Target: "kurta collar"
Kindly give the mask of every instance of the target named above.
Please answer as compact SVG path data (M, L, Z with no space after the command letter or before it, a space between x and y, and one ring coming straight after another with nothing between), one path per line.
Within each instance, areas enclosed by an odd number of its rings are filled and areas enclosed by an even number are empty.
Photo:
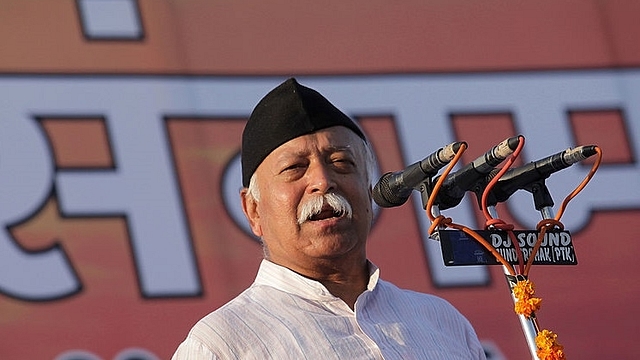
M287 268L264 259L261 263L255 280L253 285L264 285L273 287L285 292L305 298L323 301L330 301L338 299L328 291L324 285L315 280L307 278ZM379 277L379 268L374 264L367 260L369 271L369 280L367 288L368 291L373 291L378 283Z

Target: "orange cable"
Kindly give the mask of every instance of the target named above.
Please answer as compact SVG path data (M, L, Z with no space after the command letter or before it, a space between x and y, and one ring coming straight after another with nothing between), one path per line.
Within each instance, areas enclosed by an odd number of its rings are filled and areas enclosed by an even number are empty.
M482 210L486 220L492 219L492 216L489 214L486 203L487 203L487 197L490 191L495 185L498 181L509 169L515 160L518 156L524 146L525 139L522 135L518 136L519 140L518 146L507 160L504 167L501 168L497 174L493 177L484 190L481 198L481 202Z
M547 229L556 227L563 231L564 226L560 221L560 219L566 209L569 202L583 190L591 179L592 179L600 165L602 157L602 150L597 146L595 146L595 150L598 156L591 169L587 175L577 187L565 198L558 211L554 219L544 219L539 222L537 226L539 233L537 241L532 251L528 260L523 274L526 276L529 272L531 267L532 267L535 256L540 247L546 233Z
M564 225L560 221L553 219L543 219L537 224L536 228L539 233L538 238L532 250L523 273L524 276L528 276L528 274L533 264L535 256L540 248L545 235L548 229L554 228L564 229Z
M511 266L497 250L476 232L463 225L453 223L451 218L440 215L438 217L434 217L431 211L438 193L445 179L459 160L464 152L467 148L467 145L463 143L447 167L443 172L436 183L428 200L425 211L432 223L428 231L430 236L440 226L444 226L453 228L464 232L472 237L487 249L490 253L496 257L497 261L504 265L511 275L516 276Z
M432 222L436 219L431 212L431 209L434 204L436 196L440 189L445 179L449 174L455 165L459 160L464 152L466 151L467 147L466 143L462 143L460 147L454 156L437 181L427 202L426 209L427 215Z
M505 163L505 164L491 180L487 185L484 190L481 197L481 207L486 220L485 224L485 228L493 227L501 230L506 231L514 246L518 260L518 264L521 274L525 268L523 255L514 233L513 232L514 227L513 224L508 224L501 219L495 219L488 213L487 198L489 193L498 181L509 169L515 161L524 147L525 139L522 135L518 135L519 142L517 147Z
M588 174L583 180L564 200L556 214L555 219L559 221L563 214L569 202L580 192L581 192L595 174L600 165L602 157L602 151L599 146L595 146L595 150L597 154L597 158Z

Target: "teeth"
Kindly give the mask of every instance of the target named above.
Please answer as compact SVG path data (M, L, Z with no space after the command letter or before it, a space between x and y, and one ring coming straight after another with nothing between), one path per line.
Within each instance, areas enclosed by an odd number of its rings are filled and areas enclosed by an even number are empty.
M314 214L309 217L308 220L312 220L327 219L331 217L331 216L323 217L321 216L322 212L320 213ZM332 214L332 217L341 217L343 214L343 212L341 211L333 211Z

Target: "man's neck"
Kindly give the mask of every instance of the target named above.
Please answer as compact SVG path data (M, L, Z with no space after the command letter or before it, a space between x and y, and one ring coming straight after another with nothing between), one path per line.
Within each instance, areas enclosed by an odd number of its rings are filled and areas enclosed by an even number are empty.
M358 264L351 263L346 266L326 268L320 268L321 270L310 276L324 285L331 294L341 299L353 310L357 299L367 288L369 280L369 270L366 260L364 263Z
M293 263L287 260L283 261L277 261L283 259L274 259L267 257L267 259L282 266L286 267L295 272L303 276L319 282L324 285L331 294L341 299L353 310L357 297L366 290L369 282L369 274L368 263L365 256L354 261L354 258L332 259L308 259L299 263Z
M326 281L320 281L328 290L332 294L337 297L341 299L353 310L354 310L356 300L366 289L366 285L357 287L350 283L346 283Z

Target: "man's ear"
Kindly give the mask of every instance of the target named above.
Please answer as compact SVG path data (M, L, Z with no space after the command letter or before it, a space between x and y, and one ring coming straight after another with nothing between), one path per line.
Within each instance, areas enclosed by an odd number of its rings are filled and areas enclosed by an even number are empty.
M248 221L253 233L258 237L262 237L263 234L260 222L260 218L258 209L259 203L253 196L249 193L247 188L243 188L240 193L242 209Z

